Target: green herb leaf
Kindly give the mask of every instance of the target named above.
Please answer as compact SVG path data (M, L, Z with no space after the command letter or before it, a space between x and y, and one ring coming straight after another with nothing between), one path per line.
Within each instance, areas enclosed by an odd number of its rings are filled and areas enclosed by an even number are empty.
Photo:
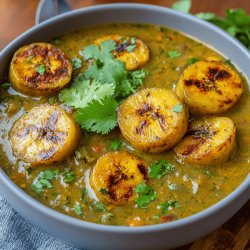
M162 161L157 161L150 165L148 170L149 176L150 179L154 178L161 179L163 176L172 172L175 166L165 160L160 160Z
M136 42L136 38L135 37L131 37L130 42L131 44L135 44Z
M59 172L59 170L46 170L44 171L39 173L39 175L35 179L32 185L32 189L37 193L41 193L42 192L44 188L51 189L53 186L51 182L51 181L55 179L56 176Z
M97 204L96 202L96 207L97 211L102 211L102 212L106 211L105 205L102 203L98 202Z
M171 50L173 51L169 51L167 54L169 58L178 58L182 55L181 54L180 52L176 50Z
M134 190L137 194L137 199L136 197L135 202L139 208L146 208L150 202L154 201L157 195L155 191L150 187L146 185L147 184L143 182L139 184L138 184Z
M38 66L35 68L35 69L38 74L43 75L45 73L46 69L44 65L42 64Z
M161 204L160 203L160 207L162 214L166 214L168 211L170 207L172 207L179 208L180 206L179 202L177 201L167 201L165 202Z
M103 194L109 194L109 191L106 189L102 188L98 190L100 191L99 192Z
M79 204L75 204L73 207L74 212L78 215L82 215L83 214L82 210L82 206Z
M77 113L76 114L76 120L80 125L83 128L89 131L104 134L106 134L111 130L117 126L116 110L118 106L118 103L110 97L105 97L102 101L102 103L98 102L99 101L94 101L87 106L88 107L78 109Z
M70 183L75 180L76 174L74 171L71 170L66 172L63 174L63 179L65 183Z
M189 58L188 61L188 65L190 65L198 61L199 60L195 57L191 57L193 58Z
M83 200L87 193L87 189L85 188L83 188L81 195L80 200Z
M136 44L130 44L132 45L128 45L126 48L126 49L128 52L132 52L136 47Z
M249 49L250 49L250 15L249 15L242 9L230 9L226 11L226 14L224 18L218 16L213 13L200 13L196 14L196 16L202 19L210 22L218 26L223 29L231 35L235 37Z
M125 63L113 58L113 54L111 53L115 48L116 44L115 41L109 40L102 43L100 48L95 45L91 45L85 48L82 53L86 59L95 59L91 66L89 66L85 73L87 79L93 79L96 81L103 83L109 83L115 85L115 99L123 99L127 97L136 91L138 87L142 84L146 74L145 70L140 70L129 72L126 69Z
M94 101L96 101L100 104L102 104L102 101L105 97L114 95L115 90L115 86L112 84L107 83L101 84L100 82L87 80L82 74L79 74L77 78L75 78L70 88L64 89L60 92L60 100L75 108L84 108L86 107Z
M123 142L120 140L115 139L111 141L110 144L110 149L114 151L116 151L120 149L122 145Z
M5 83L1 83L0 86L2 88L6 90L10 87L11 84L8 82L3 82Z
M82 67L82 63L81 59L77 58L73 58L72 61L73 69L78 69Z
M183 109L183 105L182 104L178 104L176 105L172 108L173 112L180 113L181 113Z
M186 13L190 13L189 12L191 8L191 0L180 0L176 2L171 6L171 7L176 10Z

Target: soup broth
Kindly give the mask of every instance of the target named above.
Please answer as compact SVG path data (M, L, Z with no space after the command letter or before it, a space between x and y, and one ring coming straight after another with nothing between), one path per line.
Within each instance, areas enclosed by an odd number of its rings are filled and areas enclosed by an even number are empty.
M201 166L178 162L172 149L157 153L149 153L136 150L127 142L123 139L118 127L105 135L93 133L81 130L81 140L80 145L72 156L62 162L49 165L32 166L18 159L13 155L8 136L13 123L28 110L40 104L51 104L60 105L68 111L69 107L61 102L58 94L48 97L30 97L20 94L10 87L1 89L0 120L1 127L0 134L0 152L1 166L11 179L22 189L37 200L49 207L65 214L87 221L111 225L117 225L140 226L167 222L192 215L205 209L222 199L233 191L246 177L249 173L250 167L250 118L249 114L250 106L250 95L246 79L241 75L244 86L244 92L238 103L222 115L231 118L236 125L237 133L237 150L236 155L224 163ZM158 87L162 88L173 89L185 68L196 60L205 60L212 58L226 62L233 67L230 62L217 52L204 44L176 31L161 26L138 24L110 24L110 25L87 28L70 33L51 41L71 59L76 57L81 58L80 51L85 47L94 43L97 38L118 33L123 36L138 37L149 46L150 54L150 60L142 67L148 72L141 88ZM89 182L90 173L98 158L108 152L112 151L110 144L115 140L119 140L121 150L130 152L142 159L149 165L157 161L165 160L173 165L173 170L166 174L161 178L148 179L147 184L156 192L156 198L144 208L138 207L133 201L122 205L116 205L99 201ZM51 186L44 187L42 192L35 192L33 187L36 180L46 170L56 170L56 175L54 179L49 180ZM83 63L82 68L73 70L73 77L84 71L87 66Z

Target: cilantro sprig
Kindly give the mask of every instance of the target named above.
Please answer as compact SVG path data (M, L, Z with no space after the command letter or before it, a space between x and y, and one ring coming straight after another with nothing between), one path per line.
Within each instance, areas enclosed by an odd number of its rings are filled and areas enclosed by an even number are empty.
M180 203L177 201L167 201L161 204L160 205L161 212L162 214L166 214L170 208L171 207L178 208L180 207Z
M59 170L46 170L41 172L40 172L38 176L35 179L32 185L32 187L33 191L37 193L41 193L45 188L48 189L49 189L53 188L52 181L53 180L54 180L56 176L59 172Z
M88 131L98 133L105 134L109 132L117 126L117 121L116 110L120 102L127 97L135 92L142 83L147 73L143 69L130 72L126 70L125 62L115 59L112 52L116 49L116 41L108 40L101 43L100 47L96 45L92 45L88 46L81 51L82 55L87 62L88 67L84 74L79 74L73 81L72 86L60 92L60 100L72 107L76 109L76 120L82 128ZM133 37L131 43L133 46L134 38Z
M134 190L137 195L135 202L139 208L146 208L150 202L154 201L156 198L157 194L153 189L153 188L148 186L146 183L142 182L143 183L138 184Z
M167 174L171 173L173 171L174 167L174 165L170 163L165 160L161 160L153 163L149 166L148 174L150 179L157 178L155 179L160 179Z

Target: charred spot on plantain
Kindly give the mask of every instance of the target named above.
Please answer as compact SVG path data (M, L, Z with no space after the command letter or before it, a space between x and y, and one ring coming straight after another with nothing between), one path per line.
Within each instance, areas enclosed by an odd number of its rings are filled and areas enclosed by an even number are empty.
M53 157L56 152L56 149L52 148L47 150L42 150L42 152L38 154L39 159L44 160L48 160Z
M128 179L128 176L121 171L120 166L117 166L117 169L114 174L110 174L108 177L108 194L112 200L117 201L119 200L119 198L116 191L116 187L122 182ZM128 199L132 194L133 190L132 187L129 187L124 195L124 197Z
M163 115L158 112L155 112L152 114L152 118L156 118L157 119L162 130L165 131L166 130L165 125L165 120L164 115Z
M189 144L185 151L184 151L180 154L184 157L185 157L191 154L196 150L198 149L200 145L204 144L206 140L203 138L200 137L196 139L200 139L196 141L197 142L190 145Z
M188 136L192 136L192 138L196 139L205 138L209 138L215 135L217 133L214 131L209 131L208 129L204 128L200 129L200 128L198 129L194 129L190 130L185 134Z
M54 143L61 142L65 136L65 134L66 133L57 131L56 126L55 128L57 121L58 123L58 117L60 116L60 112L57 110L56 110L52 112L44 126L41 130L40 133L40 139L41 139L45 138L46 140L54 142Z
M22 130L18 133L18 137L22 138L28 135L30 134L28 133L35 131L39 131L39 129L36 125L32 124L31 124L27 126Z
M149 112L153 111L153 107L148 103L144 103L141 108L140 108L135 111L137 115L140 115L141 116L148 112Z
M228 71L224 70L220 70L219 68L209 68L208 71L208 78L210 81L223 80L230 77L231 75Z
M143 122L142 120L138 127L136 127L136 133L138 134L142 134L144 128L146 128L149 124L147 120L143 120Z
M138 164L137 166L140 172L143 176L143 179L146 180L147 180L148 176L148 172L146 166L142 164Z

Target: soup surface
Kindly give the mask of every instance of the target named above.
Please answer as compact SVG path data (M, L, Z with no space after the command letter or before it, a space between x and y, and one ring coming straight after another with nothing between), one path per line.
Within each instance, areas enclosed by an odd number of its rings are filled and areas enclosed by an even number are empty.
M210 206L223 198L233 191L246 177L250 170L250 118L249 114L250 106L250 95L245 77L241 76L244 86L244 92L237 104L222 115L231 118L236 126L237 132L237 153L230 160L223 163L201 166L183 163L177 160L172 149L158 153L149 153L136 150L127 142L123 139L118 127L105 135L88 132L82 129L80 145L72 156L60 163L33 166L20 160L13 155L9 139L9 132L14 122L28 110L40 104L46 104L61 105L66 111L70 111L70 107L60 102L59 93L49 97L31 97L20 94L6 84L2 85L0 95L1 100L0 109L0 158L1 166L8 175L20 188L45 205L63 213L83 220L110 225L123 225L136 226L163 223L189 216ZM212 58L226 62L231 67L230 61L200 42L194 40L178 32L162 27L152 25L130 24L114 24L105 26L95 27L80 30L62 36L52 41L56 47L60 48L70 59L77 58L82 58L80 51L87 46L93 44L95 40L101 37L118 33L119 35L139 38L150 48L150 60L142 67L147 73L141 88L158 87L162 88L173 89L181 75L186 67L196 61ZM98 158L105 154L115 150L120 150L130 152L145 161L149 165L164 160L170 164L170 168L158 178L152 178L147 181L148 186L154 194L150 197L149 192L144 194L152 200L143 207L134 201L119 205L99 201L89 182L90 173ZM74 78L88 66L84 63L72 71ZM40 186L36 185L39 181L43 182Z

